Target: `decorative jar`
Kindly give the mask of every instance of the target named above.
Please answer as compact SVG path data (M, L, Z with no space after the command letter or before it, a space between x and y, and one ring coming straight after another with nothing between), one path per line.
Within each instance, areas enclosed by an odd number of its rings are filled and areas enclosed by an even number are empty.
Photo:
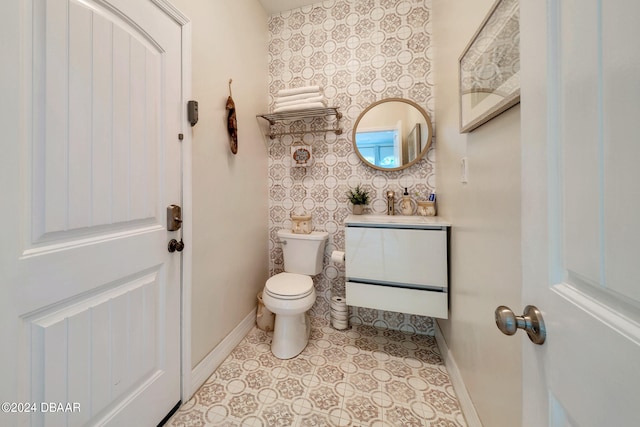
M295 215L291 214L292 226L292 232L298 234L310 234L312 231L312 215Z
M418 203L417 214L421 216L435 216L436 214L436 209L435 202L433 201L418 201Z

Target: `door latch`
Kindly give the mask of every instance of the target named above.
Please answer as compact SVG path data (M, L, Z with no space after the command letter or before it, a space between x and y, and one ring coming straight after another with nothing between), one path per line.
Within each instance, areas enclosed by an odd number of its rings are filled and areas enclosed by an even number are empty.
M167 206L167 231L176 231L180 229L182 224L181 207L177 205L171 205Z
M187 105L188 107L188 119L192 127L198 122L198 102L194 100L190 100Z

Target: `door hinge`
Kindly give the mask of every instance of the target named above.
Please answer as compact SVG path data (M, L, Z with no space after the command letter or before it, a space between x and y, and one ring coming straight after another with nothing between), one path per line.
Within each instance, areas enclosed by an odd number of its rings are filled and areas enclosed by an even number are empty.
M179 133L178 136L178 138L181 142L184 138L184 137L183 133Z

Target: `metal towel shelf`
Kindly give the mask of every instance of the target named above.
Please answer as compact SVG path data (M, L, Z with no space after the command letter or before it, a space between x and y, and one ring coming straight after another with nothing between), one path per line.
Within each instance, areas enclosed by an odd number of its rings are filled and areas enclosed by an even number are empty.
M272 132L270 129L269 138L274 140L277 136L286 135L302 134L320 132L333 132L337 135L342 134L342 130L339 126L339 122L342 116L337 107L329 107L325 108L315 108L282 112L267 114L261 114L256 116L267 120L271 127L279 122L288 122L301 120L309 118L314 118L335 116L336 120L335 127L327 129L316 129L300 131L280 132Z

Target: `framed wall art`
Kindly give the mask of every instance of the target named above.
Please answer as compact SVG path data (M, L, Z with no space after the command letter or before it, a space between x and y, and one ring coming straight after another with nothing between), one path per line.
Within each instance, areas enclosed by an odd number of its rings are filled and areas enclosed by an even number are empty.
M463 52L459 60L460 116L460 133L470 132L520 102L519 0L497 0Z
M421 152L421 124L417 122L410 132L407 138L408 161L412 161L416 159L418 154Z
M311 165L312 161L312 146L305 146L299 145L297 146L291 146L291 153L293 161L292 163L292 167L306 167Z

